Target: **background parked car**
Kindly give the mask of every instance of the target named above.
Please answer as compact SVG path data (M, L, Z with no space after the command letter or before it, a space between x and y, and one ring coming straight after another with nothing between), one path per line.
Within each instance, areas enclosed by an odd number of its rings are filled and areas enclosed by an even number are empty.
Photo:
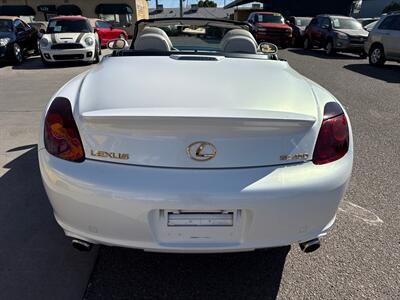
M381 66L387 61L395 61L400 62L400 12L396 12L382 17L378 23L370 33L368 38L365 44L365 50L369 56L369 61L371 65L377 66Z
M49 19L49 24L46 33L40 41L40 51L43 64L47 64L64 61L77 61L91 63L95 63L99 62L99 58L101 51L98 34L90 24L89 20L85 17L79 16L60 16Z
M362 57L366 57L366 54L364 50L364 44L368 36L368 32L362 28L362 24L355 19L350 17L329 15L319 15L312 20L306 29L304 43L304 49L310 49L314 47L325 48L327 55L333 55L336 51L343 52L357 53Z
M304 35L306 27L307 27L312 19L311 17L298 17L292 16L288 18L287 18L286 22L292 29L292 39L291 46L293 47L299 45L303 45L304 39Z
M358 18L357 21L359 21L364 28L371 23L379 20L381 18L377 17L372 17L374 18Z
M117 29L115 28L109 23L103 20L99 19L90 19L91 26L96 30L99 36L100 44L102 46L106 46L107 42L114 39L121 38L126 40L128 39L128 35L126 31L121 29Z
M32 27L31 27L17 17L0 16L0 60L6 60L11 61L15 63L21 63L23 60L25 55L32 53L37 52L37 46L38 32Z
M282 15L278 13L270 12L254 12L249 15L247 21L251 27L251 32L257 41L258 42L270 42L278 45L283 47L287 47L291 43L292 35L292 29L285 21Z
M364 29L369 32L371 32L374 28L378 22L379 21L374 21L374 22L367 24L369 25L364 26Z

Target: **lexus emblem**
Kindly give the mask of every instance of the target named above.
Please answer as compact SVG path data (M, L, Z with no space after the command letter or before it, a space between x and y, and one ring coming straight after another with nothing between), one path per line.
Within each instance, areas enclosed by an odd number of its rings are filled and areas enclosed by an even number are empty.
M198 141L191 144L187 147L187 153L190 158L196 161L207 161L213 159L216 155L217 151L215 146L211 143L203 141Z

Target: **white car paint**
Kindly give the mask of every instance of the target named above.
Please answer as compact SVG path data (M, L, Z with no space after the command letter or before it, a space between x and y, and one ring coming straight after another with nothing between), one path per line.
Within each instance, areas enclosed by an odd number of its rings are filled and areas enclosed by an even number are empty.
M236 58L227 58L217 61L180 61L166 56L142 57L110 57L91 70L72 79L52 97L64 97L70 100L87 158L83 163L68 162L49 154L44 147L42 122L39 150L39 159L42 178L57 221L68 236L95 243L145 249L149 251L180 252L213 252L240 251L287 245L323 236L332 225L339 205L350 179L353 159L353 141L349 122L350 139L349 152L340 159L324 165L316 165L310 161L322 120L324 104L337 101L330 93L291 69L287 62ZM166 223L168 214L184 210L198 212L232 211L235 225L230 227L173 227ZM215 159L205 162L193 161L186 153L187 146L194 141L212 142L218 150ZM128 161L91 156L91 150L98 150L129 153ZM294 161L279 161L280 155L309 153L308 158ZM251 82L242 74L251 74ZM192 80L197 84L183 84Z
M56 62L69 61L73 60L87 62L93 62L95 59L95 53L99 48L99 41L98 34L90 32L86 33L81 33L78 32L74 33L60 33L44 34L39 42L40 51L44 60L48 62ZM64 45L66 44L80 44L83 48L71 49L52 49L52 46L57 45ZM83 59L55 59L54 55L83 55ZM94 42L91 46L84 41L88 38L92 38ZM88 53L92 53L89 58Z

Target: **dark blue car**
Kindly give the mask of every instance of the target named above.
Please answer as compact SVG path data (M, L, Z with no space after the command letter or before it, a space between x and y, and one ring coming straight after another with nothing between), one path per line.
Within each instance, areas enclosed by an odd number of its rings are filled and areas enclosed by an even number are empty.
M38 49L38 33L36 29L28 25L23 21L17 17L0 16L0 60L5 60L16 64L21 63L26 55L32 53L37 53Z

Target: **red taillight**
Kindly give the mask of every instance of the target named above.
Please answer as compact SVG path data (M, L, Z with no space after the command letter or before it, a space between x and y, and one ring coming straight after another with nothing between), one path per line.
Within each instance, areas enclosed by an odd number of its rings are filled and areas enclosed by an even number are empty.
M44 129L44 142L46 150L51 154L62 159L70 161L79 162L84 161L85 156L81 140L72 112L71 105L68 99L59 97L54 100L50 106L46 115Z
M324 118L318 137L314 151L313 158L313 164L320 165L332 162L341 158L348 152L349 144L349 131L346 117L339 105L335 102L331 102L326 104L324 112Z

